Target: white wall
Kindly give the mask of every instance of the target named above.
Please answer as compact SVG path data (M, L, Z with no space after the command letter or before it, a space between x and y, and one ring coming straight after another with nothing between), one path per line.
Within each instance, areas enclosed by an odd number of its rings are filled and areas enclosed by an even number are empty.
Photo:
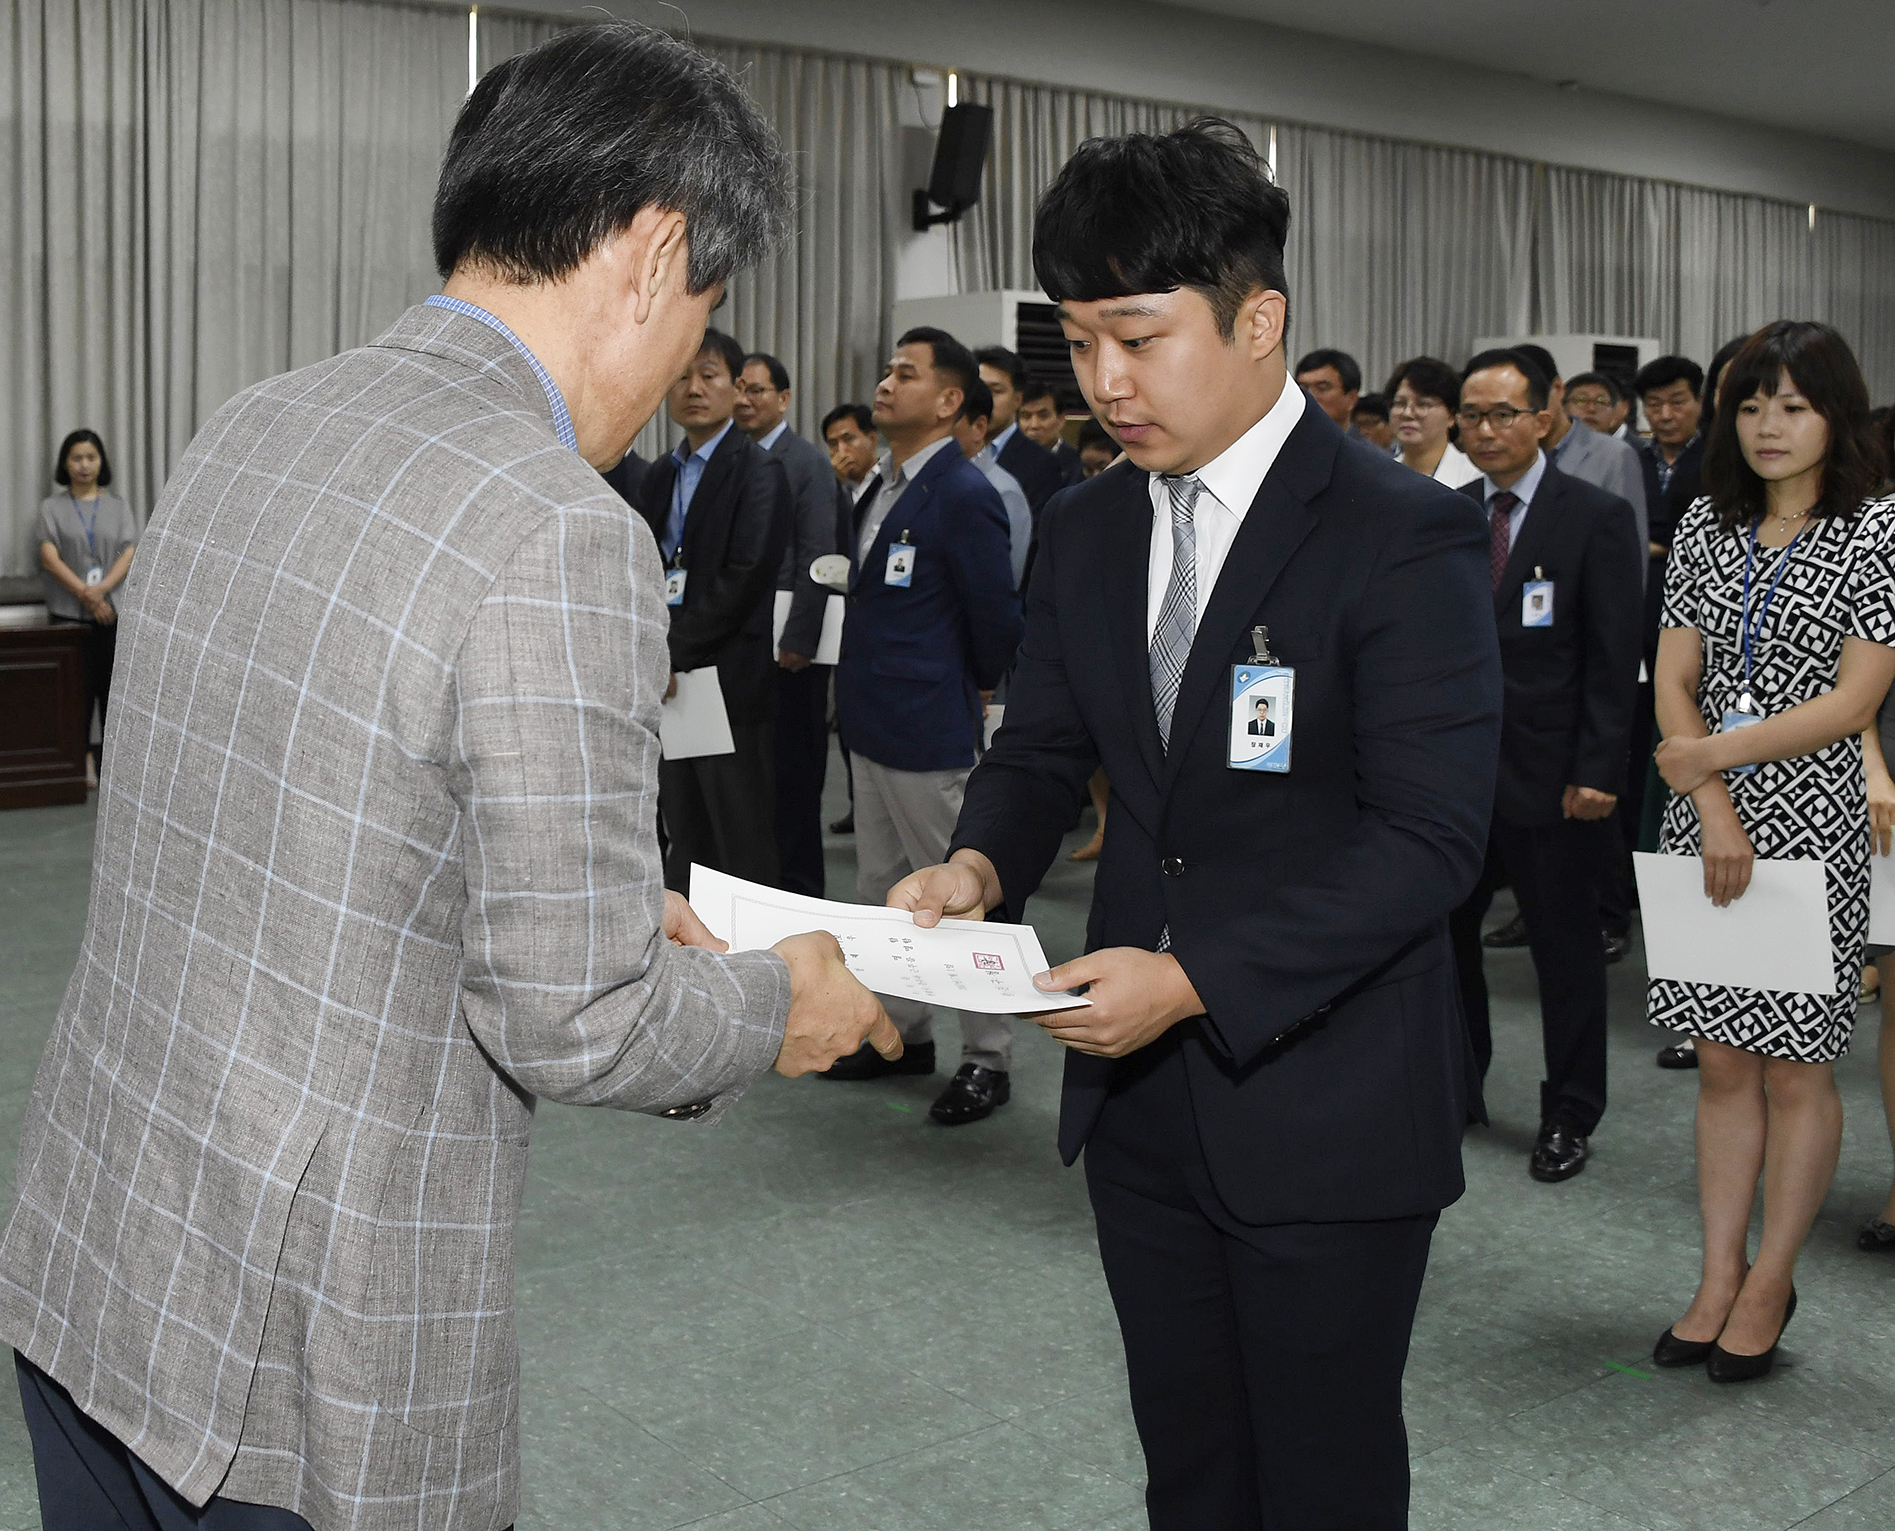
M1288 120L1751 193L1849 211L1895 218L1895 155L1839 141L1618 97L1562 90L1529 78L1133 0L680 0L689 27L705 36L895 59L1143 97L1228 107ZM598 8L678 30L680 7L651 0L607 0ZM571 0L508 0L507 8L572 14Z

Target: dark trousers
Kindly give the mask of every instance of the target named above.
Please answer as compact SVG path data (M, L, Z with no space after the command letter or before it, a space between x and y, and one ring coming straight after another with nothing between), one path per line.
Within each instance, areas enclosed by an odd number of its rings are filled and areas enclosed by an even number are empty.
M659 809L666 835L665 881L668 888L688 895L689 869L694 862L761 884L776 885L778 872L774 817L775 792L771 724L731 722L734 753L661 763Z
M820 899L825 893L825 867L822 840L821 806L828 750L828 689L833 667L813 664L798 672L778 669L774 746L776 781L775 825L781 888Z
M117 625L55 616L55 622L81 626L85 629L81 650L83 678L83 705L82 710L84 734L81 749L90 749L90 730L96 706L102 741L115 655Z
M1629 846L1624 826L1623 800L1606 819L1588 824L1593 855L1598 925L1602 931L1621 937L1629 933L1631 910Z
M310 1531L308 1521L286 1509L214 1497L200 1510L183 1499L110 1433L78 1410L68 1392L16 1351L16 1366L24 1414L32 1444L40 1502L41 1523L46 1531L274 1531Z
M1594 1131L1605 1109L1607 1081L1606 978L1596 895L1597 848L1593 833L1601 823L1564 820L1546 826L1519 826L1496 819L1491 826L1487 865L1473 895L1450 916L1450 932L1469 1033L1483 1077L1493 1054L1480 928L1504 869L1520 907L1538 980L1545 1061L1540 1110L1542 1124L1562 1123L1585 1135Z
M1398 1531L1408 1525L1409 1467L1400 1385L1436 1214L1381 1222L1252 1226L1232 1218L1208 1180L1178 1049L1162 1041L1126 1071L1136 1076L1109 1100L1086 1148L1086 1170L1104 1268L1125 1344L1132 1406L1148 1468L1147 1510L1152 1531Z

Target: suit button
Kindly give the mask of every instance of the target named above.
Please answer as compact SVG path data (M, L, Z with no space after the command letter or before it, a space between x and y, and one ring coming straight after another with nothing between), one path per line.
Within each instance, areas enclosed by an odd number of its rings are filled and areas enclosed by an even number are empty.
M1184 870L1184 862L1178 857L1166 857L1161 862L1161 872L1165 875L1171 877L1180 877Z

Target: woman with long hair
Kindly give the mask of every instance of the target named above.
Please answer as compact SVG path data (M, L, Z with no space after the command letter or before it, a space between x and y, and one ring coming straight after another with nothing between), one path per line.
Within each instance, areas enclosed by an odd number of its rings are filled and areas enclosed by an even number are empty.
M39 518L39 553L49 619L83 626L84 717L87 741L96 708L102 732L114 660L117 615L112 595L129 570L138 534L132 512L124 500L106 492L112 481L111 465L101 438L91 429L78 429L67 435L56 454L53 478L59 490L42 501Z
M1795 1307L1794 1265L1838 1164L1842 1114L1832 1066L1849 1045L1869 918L1869 836L1861 738L1895 676L1895 500L1886 499L1864 381L1846 342L1828 325L1779 320L1754 334L1730 363L1704 458L1704 495L1682 516L1671 551L1656 675L1657 765L1673 792L1660 844L1666 854L1702 856L1705 895L1721 907L1743 896L1756 858L1819 858L1825 863L1835 992L1822 995L1656 979L1648 985L1651 1022L1696 1038L1700 1087L1695 1129L1704 1245L1700 1285L1686 1312L1658 1339L1653 1359L1666 1367L1705 1362L1714 1381L1738 1381L1765 1375ZM1747 1230L1762 1177L1763 1231L1753 1260Z

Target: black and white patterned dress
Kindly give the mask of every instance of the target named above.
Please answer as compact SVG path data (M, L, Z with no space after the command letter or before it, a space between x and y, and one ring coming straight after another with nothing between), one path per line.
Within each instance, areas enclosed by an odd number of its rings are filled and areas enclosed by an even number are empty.
M1810 755L1761 763L1753 774L1724 776L1734 807L1759 859L1821 859L1825 861L1836 983L1831 996L1653 979L1647 987L1651 1023L1768 1056L1813 1063L1833 1061L1849 1049L1869 915L1868 819L1860 739L1852 735ZM1763 630L1753 642L1753 692L1760 713L1772 716L1834 689L1845 637L1895 646L1895 498L1868 502L1854 515L1810 522L1783 574ZM1743 688L1740 619L1748 531L1721 530L1708 499L1700 499L1680 518L1666 574L1663 626L1698 629L1704 649L1698 703L1708 726L1715 731ZM1701 848L1701 825L1690 797L1674 797L1664 815L1660 852L1695 855ZM1759 546L1751 578L1752 623L1785 551Z

